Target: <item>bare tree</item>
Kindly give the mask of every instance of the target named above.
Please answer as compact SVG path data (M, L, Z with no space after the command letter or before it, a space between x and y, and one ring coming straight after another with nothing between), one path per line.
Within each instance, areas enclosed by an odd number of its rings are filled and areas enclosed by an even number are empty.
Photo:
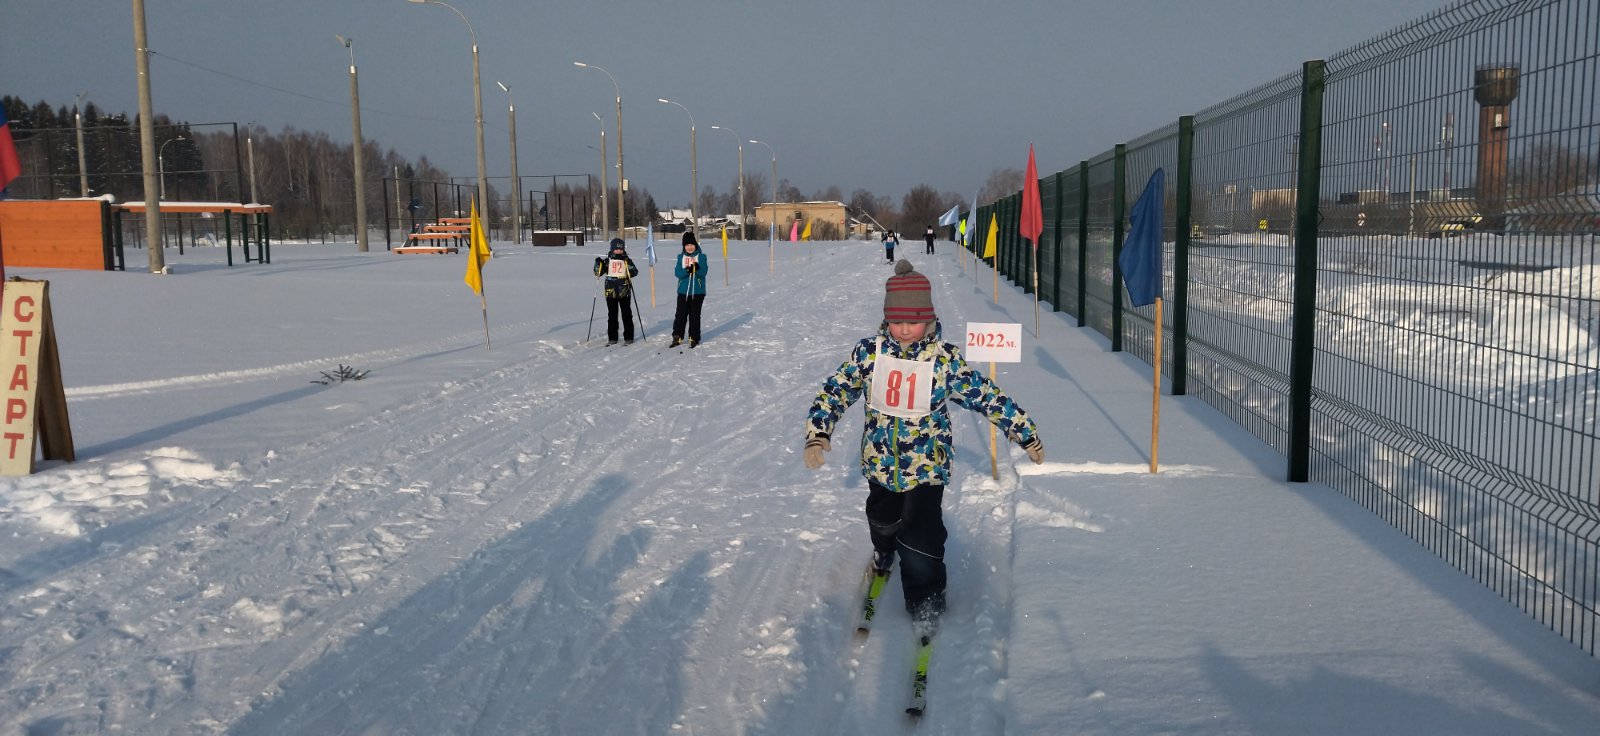
M913 229L920 233L922 228L934 225L946 208L942 195L932 187L925 184L919 184L912 188L903 199L900 221L902 228Z
M979 195L980 201L987 203L1021 191L1024 171L1014 168L1000 168L993 170L980 190Z
M1531 146L1526 154L1514 162L1509 179L1509 195L1520 200L1538 200L1572 191L1582 186L1595 175L1596 167L1582 155L1554 142L1542 141Z

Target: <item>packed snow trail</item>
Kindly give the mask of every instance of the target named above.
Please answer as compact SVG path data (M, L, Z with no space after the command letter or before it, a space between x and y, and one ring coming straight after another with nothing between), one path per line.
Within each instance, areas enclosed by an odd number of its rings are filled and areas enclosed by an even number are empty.
M843 734L902 727L911 639L896 580L884 595L873 640L858 650L852 637L856 582L868 552L853 438L860 430L859 407L840 425L840 445L818 473L804 470L798 454L804 411L821 381L878 322L887 269L875 266L876 247L839 245L783 263L781 273L743 276L707 301L705 343L691 352L658 355L671 307L645 315L650 341L630 346L579 345L583 327L562 315L520 323L495 336L495 353L519 358L467 372L296 445L243 451L221 479L184 489L96 535L111 551L15 585L0 612L9 622L5 711L52 715L33 726L95 730L136 723L153 733L815 733L820 722ZM977 415L959 411L956 481L946 499L952 603L930 678L930 708L919 733L1002 733L1014 471L1004 459L1002 482L990 481ZM970 318L948 294L961 284L953 259L923 259L948 334ZM804 301L838 305L827 321L791 307ZM1026 407L1027 387L1008 387Z

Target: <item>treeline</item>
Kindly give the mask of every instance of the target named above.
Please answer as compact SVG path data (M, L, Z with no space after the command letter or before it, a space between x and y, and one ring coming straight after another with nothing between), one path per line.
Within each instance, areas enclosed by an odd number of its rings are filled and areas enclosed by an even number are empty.
M160 113L154 117L159 179L168 201L262 202L274 206L273 225L279 236L306 237L352 234L354 227L352 143L334 141L325 133L288 128L275 132L233 123L205 124L177 122ZM81 178L75 120L70 106L53 107L42 101L29 106L17 97L0 97L17 144L24 174L7 188L8 195L19 198L81 197L86 179L88 197L111 195L119 202L144 200L138 121L137 116L105 112L91 102L82 107L83 166ZM451 182L450 174L423 157L413 160L367 139L364 151L369 227L382 228L385 215L383 178L399 174L403 180ZM472 189L472 181L456 179Z
M275 237L351 237L354 229L353 145L332 140L327 133L286 128L275 132L236 123L189 123L158 114L154 118L159 177L167 201L258 202L273 205ZM103 111L91 101L82 107L83 162L80 176L78 133L71 105L28 104L17 97L0 97L22 160L23 175L6 189L11 197L48 199L83 196L113 195L117 201L139 201L144 198L137 116ZM368 228L407 227L414 221L462 214L477 187L474 176L454 176L422 156L413 160L368 139L364 151ZM761 171L745 174L744 213L775 197L777 201L842 201L851 208L851 215L906 232L919 231L954 205L970 206L969 196L916 185L899 201L858 188L847 198L838 186L828 186L806 195L784 178L774 189ZM546 184L547 177L523 176L524 222L539 226L559 209L563 227L598 225L600 211L599 193L592 182ZM705 184L696 203L702 216L740 213L737 176L723 193ZM510 227L509 181L491 177L487 219L501 229ZM992 173L979 193L984 203L1020 189L1022 171L1001 168ZM646 187L628 193L626 221L631 225L657 220L658 204ZM607 188L610 221L615 222L616 189ZM551 191L528 203L528 190ZM550 212L538 214L548 199Z

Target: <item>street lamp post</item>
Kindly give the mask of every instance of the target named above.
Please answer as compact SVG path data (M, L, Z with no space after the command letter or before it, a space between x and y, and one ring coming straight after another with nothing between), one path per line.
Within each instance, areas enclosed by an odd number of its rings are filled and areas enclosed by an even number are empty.
M174 142L188 140L182 136L178 136L162 143L158 150L158 165L159 187L159 199L165 201L165 180L164 157L164 150L166 146Z
M518 173L517 140L515 112L514 104L509 87L503 81L496 84L508 95L508 108L510 132L510 171L512 194L512 220L514 232L514 243L522 243L520 219L520 205L521 191Z
M86 169L86 156L85 152L82 125L82 98L87 95L87 91L78 93L74 111L74 120L76 132L77 153L80 184L80 196L85 198L89 197L89 190Z
M246 144L251 203L258 203L259 201L257 194L256 173L253 152L253 131L254 121L247 125L247 133ZM255 215L251 214L252 222Z
M353 40L336 33L336 39L349 51L350 59L349 71L350 80L353 135L353 165L355 230L359 252L368 252L368 246L364 166L364 144L361 126L359 94L357 70L353 53Z
M623 159L622 122L622 107L620 93L620 88L613 75L606 70L598 66L575 61L575 66L582 68L591 68L602 72L610 79L616 92L616 134L618 199L617 206L617 236L626 238L625 222L625 191L627 184Z
M738 186L740 214L740 240L745 239L745 222L746 210L742 150L744 139L730 127L714 125L710 127L715 130L726 130L735 135L738 146Z
M478 199L480 212L487 212L488 202L484 132L479 65L479 48L474 29L463 13L453 6L440 0L407 0L414 4L436 4L447 8L456 13L467 27L472 40L473 89L475 112Z
M698 195L696 137L696 128L692 114L687 108L680 103L663 98L657 100L662 103L675 105L683 109L690 119L691 125L691 191L690 206L693 231L698 235L698 212L697 203Z
M759 140L751 139L749 143L762 145L767 147L771 156L772 194L772 205L769 220L769 246L775 239L775 231L777 212L777 191L776 154L771 145ZM775 268L772 262L776 255L769 251L769 271Z
M605 137L605 128L603 124L603 118L597 113L591 113L600 123L599 131L600 143L600 151L602 158L602 164L600 172L600 203L602 208L600 224L601 236L602 240L609 240L608 234L609 220L607 193L608 186L606 172L609 166Z

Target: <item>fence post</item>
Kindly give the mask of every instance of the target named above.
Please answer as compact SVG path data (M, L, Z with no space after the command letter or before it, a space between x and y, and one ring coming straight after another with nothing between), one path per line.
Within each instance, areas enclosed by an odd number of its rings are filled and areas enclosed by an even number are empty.
M1118 143L1114 150L1113 219L1113 225L1111 296L1111 352L1118 352L1122 351L1122 329L1123 323L1122 306L1123 276L1119 263L1125 235L1124 221L1126 216L1126 143Z
M1194 115L1186 115L1179 118L1178 151L1175 186L1176 202L1173 305L1171 337L1172 341L1170 378L1172 396L1186 395L1187 335L1188 331L1187 288L1191 229L1192 225L1192 185L1194 126Z
M1066 171L1055 174L1055 196L1054 207L1055 214L1052 231L1052 242L1054 250L1054 256L1052 260L1052 291L1050 301L1054 311L1065 311L1060 301L1061 289L1061 262L1065 252L1061 239L1063 198L1062 190L1066 179Z
M1086 159L1079 163L1080 188L1078 248L1078 290L1077 309L1078 327L1084 327L1087 323L1086 319L1087 297L1087 276L1088 268L1087 261L1089 194L1090 179L1089 174L1089 164Z
M1302 77L1301 110L1295 233L1295 258L1290 357L1289 482L1307 482L1309 474L1311 401L1314 356L1320 183L1320 140L1325 82L1325 61L1312 60L1304 63Z

